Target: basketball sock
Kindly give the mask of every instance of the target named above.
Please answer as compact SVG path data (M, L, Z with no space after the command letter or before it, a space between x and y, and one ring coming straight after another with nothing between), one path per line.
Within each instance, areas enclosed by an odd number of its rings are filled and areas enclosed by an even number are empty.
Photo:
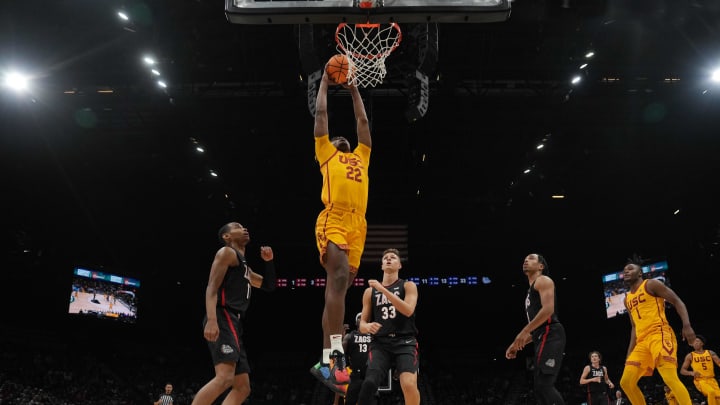
M330 335L331 347L331 351L339 351L339 352L344 354L344 352L342 344L342 335L340 334L332 334L334 335Z
M325 364L329 364L330 359L330 355L332 351L332 349L323 349L322 358L322 363Z

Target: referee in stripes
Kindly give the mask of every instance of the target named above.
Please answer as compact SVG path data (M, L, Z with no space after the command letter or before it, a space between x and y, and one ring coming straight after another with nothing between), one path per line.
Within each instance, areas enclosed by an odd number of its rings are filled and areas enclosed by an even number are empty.
M155 402L154 401L154 405L174 405L174 399L172 395L173 385L169 383L168 382L165 386L165 391L164 393L160 395L159 399Z

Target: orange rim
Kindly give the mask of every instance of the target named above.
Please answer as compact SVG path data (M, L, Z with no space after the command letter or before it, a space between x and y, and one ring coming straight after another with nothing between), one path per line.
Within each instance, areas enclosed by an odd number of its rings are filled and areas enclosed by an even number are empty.
M402 40L402 31L397 23L389 23L390 26L397 31L398 37L393 46L383 53L370 55L353 52L348 52L340 39L339 35L342 29L349 24L343 22L337 26L335 38L337 43L343 53L352 55L359 58L370 59L380 58L388 55L394 51L398 47ZM373 29L379 29L381 25L380 23L371 23L366 23L353 24L355 27Z

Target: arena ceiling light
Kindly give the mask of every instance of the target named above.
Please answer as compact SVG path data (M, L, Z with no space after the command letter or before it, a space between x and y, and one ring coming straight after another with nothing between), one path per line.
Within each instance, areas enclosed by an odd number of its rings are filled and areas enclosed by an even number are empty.
M10 72L5 74L3 81L4 86L18 92L23 92L29 89L30 78L28 76L15 72Z
M720 68L718 68L714 70L711 75L711 80L716 83L720 83Z

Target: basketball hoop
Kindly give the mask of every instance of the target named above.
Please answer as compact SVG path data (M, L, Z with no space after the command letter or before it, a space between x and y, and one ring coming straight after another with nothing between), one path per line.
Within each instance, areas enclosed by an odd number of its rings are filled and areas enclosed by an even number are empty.
M402 31L397 23L382 24L376 23L354 24L340 23L336 31L337 50L348 57L349 65L348 84L360 87L373 87L382 82L387 72L385 65L385 60L399 45L402 39Z

